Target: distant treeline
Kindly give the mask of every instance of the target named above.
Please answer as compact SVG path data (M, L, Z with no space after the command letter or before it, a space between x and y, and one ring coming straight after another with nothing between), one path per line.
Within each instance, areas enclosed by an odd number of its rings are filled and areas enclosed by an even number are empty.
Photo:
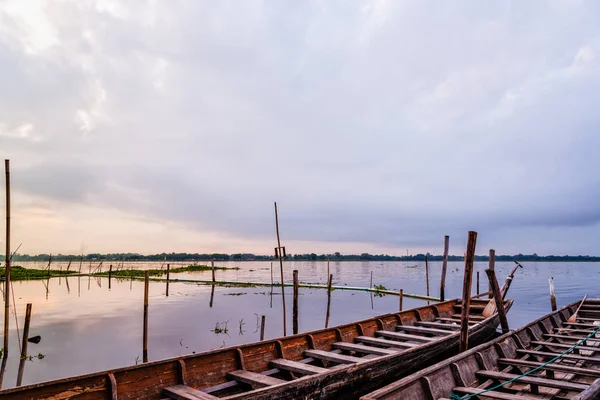
M93 253L88 255L40 254L36 255L18 254L14 255L13 262L20 261L47 261L51 259L55 261L83 260L88 261L184 261L264 261L273 260L275 256L267 255L257 255L249 253L224 254L220 253L205 254L193 253L165 253L150 255L145 255L134 253L115 253L105 254ZM319 254L313 253L288 255L286 260L301 261L325 261L329 258L332 261L424 261L427 256L430 261L442 261L443 255L420 254L405 256L375 255L367 253L363 253L359 255L345 255L337 252L332 254ZM539 256L535 253L530 255L523 254L511 255L496 255L495 260L500 261L564 261L582 261L600 261L600 256L553 256ZM463 261L465 257L452 255L448 257L449 261ZM488 261L488 255L476 256L476 261ZM4 261L4 256L0 256L0 261Z

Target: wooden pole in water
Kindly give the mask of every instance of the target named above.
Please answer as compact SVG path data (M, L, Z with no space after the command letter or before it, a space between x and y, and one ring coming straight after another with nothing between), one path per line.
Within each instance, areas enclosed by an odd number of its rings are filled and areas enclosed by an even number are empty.
M4 340L3 345L4 353L4 357L7 357L9 341L9 327L10 305L11 271L10 248L11 219L10 200L10 162L7 158L5 161L5 172L6 194L6 230L5 253L5 303L4 326Z
M212 308L213 304L214 297L215 285L213 285L215 284L211 285L211 294L210 298L209 307Z
M550 293L551 307L552 311L556 311L557 309L557 304L555 292L553 277L550 277L549 280Z
M492 294L494 298L496 304L496 308L499 317L502 330L503 333L507 333L509 331L509 327L504 306L503 297L500 290L495 274L494 270L487 269L485 271L488 277L489 283L492 289Z
M331 274L330 274L328 279L327 298L327 306L326 315L325 328L328 328L328 326L330 315L331 295L332 279L333 275Z
M298 283L299 285L298 276L298 270L294 270L293 273L293 334L298 334L298 300L299 290Z
M167 264L167 269L166 286L166 297L170 296L169 295L169 287L170 269L170 264Z
M400 289L399 292L399 311L402 311L403 307L403 289Z
M143 327L143 361L144 363L148 362L148 304L149 282L149 271L145 271L144 290L144 304Z
M488 269L495 271L495 251L494 249L490 249L489 252L489 264ZM491 294L492 289L491 286L489 286L488 291L490 292L489 296L490 300L493 296L492 292Z
M459 351L462 352L468 350L468 337L470 306L472 282L472 276L476 245L477 233L473 231L469 231L468 236L467 250L465 258L465 268L463 284L463 291L461 321L460 344Z
M111 290L111 285L112 269L112 265L111 263L109 267L109 271L108 280L109 290Z
M328 255L327 264L327 279L329 279L330 273L330 258Z
M24 371L24 367L27 355L28 339L30 323L32 307L31 303L26 304L26 310L25 323L23 333L22 342L21 357L19 365L17 381L16 386L20 386L22 382L23 373Z
M262 341L264 340L265 324L266 316L264 315L262 315L261 319L260 336L260 341Z
M480 274L478 270L476 273L476 294L479 295L480 293Z
M211 260L212 274L212 281L215 282L216 280L215 269L214 260Z
M274 202L275 212L276 226L276 230L278 246L278 256L280 264L281 282L282 303L283 309L283 335L286 336L286 306L284 290L284 284L283 261L283 255L281 250L280 233L279 235L278 219L277 204L278 203Z
M429 284L429 276L428 259L428 255L426 255L425 258L425 263L426 281L426 295L428 296L430 295Z
M440 301L445 301L445 283L447 267L448 260L449 244L449 236L447 235L445 236L444 247L444 255L443 259L441 279L440 290Z

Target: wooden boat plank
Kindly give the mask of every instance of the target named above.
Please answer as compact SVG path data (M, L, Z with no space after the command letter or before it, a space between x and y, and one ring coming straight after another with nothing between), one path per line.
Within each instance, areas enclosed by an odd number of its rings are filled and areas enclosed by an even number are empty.
M559 339L570 340L574 340L579 341L588 337L588 335L582 336L584 335L570 335L550 334L543 334L543 337ZM591 337L586 341L591 342L600 340L597 338Z
M227 375L237 381L249 384L255 387L263 387L276 385L281 384L287 381L280 379L248 371L242 370L237 370L226 373Z
M280 369L289 371L305 375L312 375L320 373L327 372L328 369L312 365L290 360L284 359L271 360L270 364Z
M555 342L539 341L531 341L532 344L535 344L540 345L545 347L570 348L574 345L572 344L564 344ZM578 350L585 350L593 352L600 352L600 347L596 347L584 346L582 345L577 347Z
M537 356L541 357L552 358L559 356L562 353L550 352L545 352L534 350L522 349L518 349L515 351L519 354L525 354ZM560 358L582 361L591 362L595 362L600 363L600 357L595 357L583 356L571 354L566 354Z
M449 335L453 334L453 332L450 332L446 330L437 329L429 328L414 326L397 326L395 330L400 331L415 332L429 334L440 336Z
M419 346L418 344L403 342L392 340L388 340L379 338L375 338L366 336L359 336L354 339L358 342L367 343L373 345L377 345L396 348L406 349L414 347Z
M375 335L378 336L386 337L401 340L416 341L421 342L425 342L425 343L437 340L437 338L434 338L416 335L404 333L389 331L380 330L375 332Z
M594 370L589 368L585 368L575 367L567 365L554 363L543 366L542 369L566 372L595 377L600 377L600 370ZM511 366L523 366L535 368L543 365L543 363L539 362L517 359L500 358L498 361L499 363L504 364Z
M331 345L335 348L340 349L346 351L351 351L358 352L364 354L370 354L382 356L383 355L387 355L396 354L398 351L388 349L384 349L371 346L366 346L364 345L345 342L338 342Z
M540 398L536 397L519 395L518 397L513 394L494 391L490 391L485 393L484 397L502 400L515 400L516 397L520 400L540 400ZM482 389L467 387L455 387L454 391L458 393L469 394L474 394L478 393L482 391Z
M566 326L568 325L570 326L585 327L594 328L589 331L592 332L597 329L600 328L600 325L596 325L592 324L575 322L566 322L562 325Z
M452 318L438 317L434 320L437 320L445 322L453 322L459 324L460 324L460 318ZM473 321L469 321L469 324L472 325L479 323L480 322Z
M486 302L486 304L476 304L471 303L470 305L470 309L473 310L484 310L486 306L486 305L489 302ZM460 304L455 304L453 307L460 309L462 309L464 305Z
M218 398L216 397L185 385L174 385L176 386L167 387L163 389L163 393L169 397L173 399L180 400L214 400Z
M584 391L589 385L558 380L552 379L529 376L525 376L495 371L480 370L475 374L481 377L506 381L517 378L517 382L542 386L564 390L577 391Z
M321 350L305 350L304 354L313 358L329 361L341 364L351 364L358 363L364 361L360 358L356 357L339 354L334 353Z
M450 324L431 322L419 321L414 323L416 324L414 325L432 328L446 329L453 330L459 330L461 329L460 325L456 324Z
M471 315L473 314L469 315L469 320L482 321L486 319L487 318L481 315ZM461 314L453 314L452 317L460 320L462 318Z

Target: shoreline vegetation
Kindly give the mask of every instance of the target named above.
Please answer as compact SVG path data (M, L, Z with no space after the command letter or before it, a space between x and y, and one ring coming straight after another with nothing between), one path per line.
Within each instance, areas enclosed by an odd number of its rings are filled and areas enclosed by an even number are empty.
M205 254L193 253L164 253L149 255L144 255L136 253L112 253L106 254L92 253L86 255L40 254L36 255L16 254L12 257L12 262L52 261L123 262L141 261L154 262L188 262L192 263L210 261L218 262L231 261L273 261L278 259L272 256L243 253L228 254L220 253ZM407 262L424 261L427 256L429 261L443 261L443 255L421 254L402 256L397 256L382 254L377 255L368 253L356 254L342 254L338 252L331 254L319 254L313 253L288 255L285 261L325 261L329 259L334 262L343 261L402 261ZM573 256L569 255L561 256L550 255L546 256L541 256L535 254L495 255L495 261L509 261L532 262L540 261L553 262L600 262L600 256L581 255ZM463 256L448 255L448 261L465 261ZM475 261L489 261L489 257L485 255L475 256ZM0 256L0 262L4 262L4 256Z
M14 264L11 268L11 281L26 280L31 280L53 278L63 276L76 276L80 275L106 277L108 274L107 266L104 266L104 270L96 271L100 268L98 266L89 274L85 272L79 273L78 269L68 270L61 270L44 268L44 269L25 268ZM151 269L147 270L142 269L115 269L111 272L111 276L118 278L144 277L146 271L153 277L166 275L167 271L166 267L159 269ZM213 267L205 265L199 265L193 264L186 267L178 267L170 269L170 274L186 272L207 271L211 271ZM235 270L240 268L234 267L230 268L214 266L214 270ZM0 268L0 277L4 280L4 268Z

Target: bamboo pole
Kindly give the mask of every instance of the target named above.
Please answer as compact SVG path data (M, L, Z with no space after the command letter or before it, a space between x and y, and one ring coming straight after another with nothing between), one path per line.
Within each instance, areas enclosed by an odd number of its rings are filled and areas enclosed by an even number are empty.
M425 258L425 263L426 281L426 295L428 296L430 295L429 284L429 274L428 259L428 255L426 255Z
M21 356L19 365L17 381L15 386L21 386L24 369L26 359L27 355L28 339L30 323L32 307L32 303L27 303L26 308L25 323L23 332L22 343Z
M461 315L460 352L468 351L468 336L471 293L473 268L475 253L477 233L473 231L469 231L468 235L467 250L465 258L465 268L463 284L462 312Z
M212 276L212 281L215 282L216 280L215 269L214 260L211 260Z
M449 245L449 236L447 235L445 236L444 245L444 255L443 259L441 279L440 290L440 301L445 301L445 283L447 268L448 259Z
M167 264L166 283L166 297L170 296L169 295L169 287L170 269L170 264Z
M298 279L298 270L294 270L293 273L293 329L293 334L298 334L298 297L299 293L298 284L299 284Z
M479 295L480 293L480 273L478 270L476 273L476 294Z
M330 258L328 255L327 264L327 279L329 279L330 273Z
M329 321L330 315L331 295L332 285L332 279L333 275L331 274L330 274L328 279L327 298L327 308L326 313L325 328L328 328Z
M282 303L283 317L283 335L287 337L286 328L286 306L284 288L284 284L283 261L283 255L281 251L281 246L279 230L278 221L277 203L274 202L275 211L276 229L278 247L279 253L278 251L278 256L280 264L281 282Z
M144 303L143 326L143 361L144 363L148 362L148 309L149 275L149 271L145 271L144 290Z
M264 315L262 315L261 319L260 336L260 341L263 341L264 339L265 328L265 324L266 316Z
M403 289L400 289L399 292L399 311L402 311L403 307L403 299L404 295L403 293Z
M549 280L550 293L551 307L552 311L556 311L557 309L557 304L555 292L553 277L550 277Z
M490 249L489 252L489 264L488 269L495 271L495 251L494 249ZM488 290L490 293L489 298L491 299L493 296L491 292L492 292L492 289L490 285L488 289Z
M10 247L11 224L10 189L10 162L7 158L5 161L5 173L6 195L6 232L5 255L5 303L4 326L4 342L3 340L4 357L7 357L9 345L9 327L10 305L11 272Z
M112 265L111 263L109 267L108 282L108 286L109 290L111 290L111 286L112 270Z
M487 269L485 271L488 277L489 283L492 289L492 293L496 304L496 310L499 317L502 330L503 333L507 333L509 331L509 327L504 306L503 298L496 278L494 270Z

